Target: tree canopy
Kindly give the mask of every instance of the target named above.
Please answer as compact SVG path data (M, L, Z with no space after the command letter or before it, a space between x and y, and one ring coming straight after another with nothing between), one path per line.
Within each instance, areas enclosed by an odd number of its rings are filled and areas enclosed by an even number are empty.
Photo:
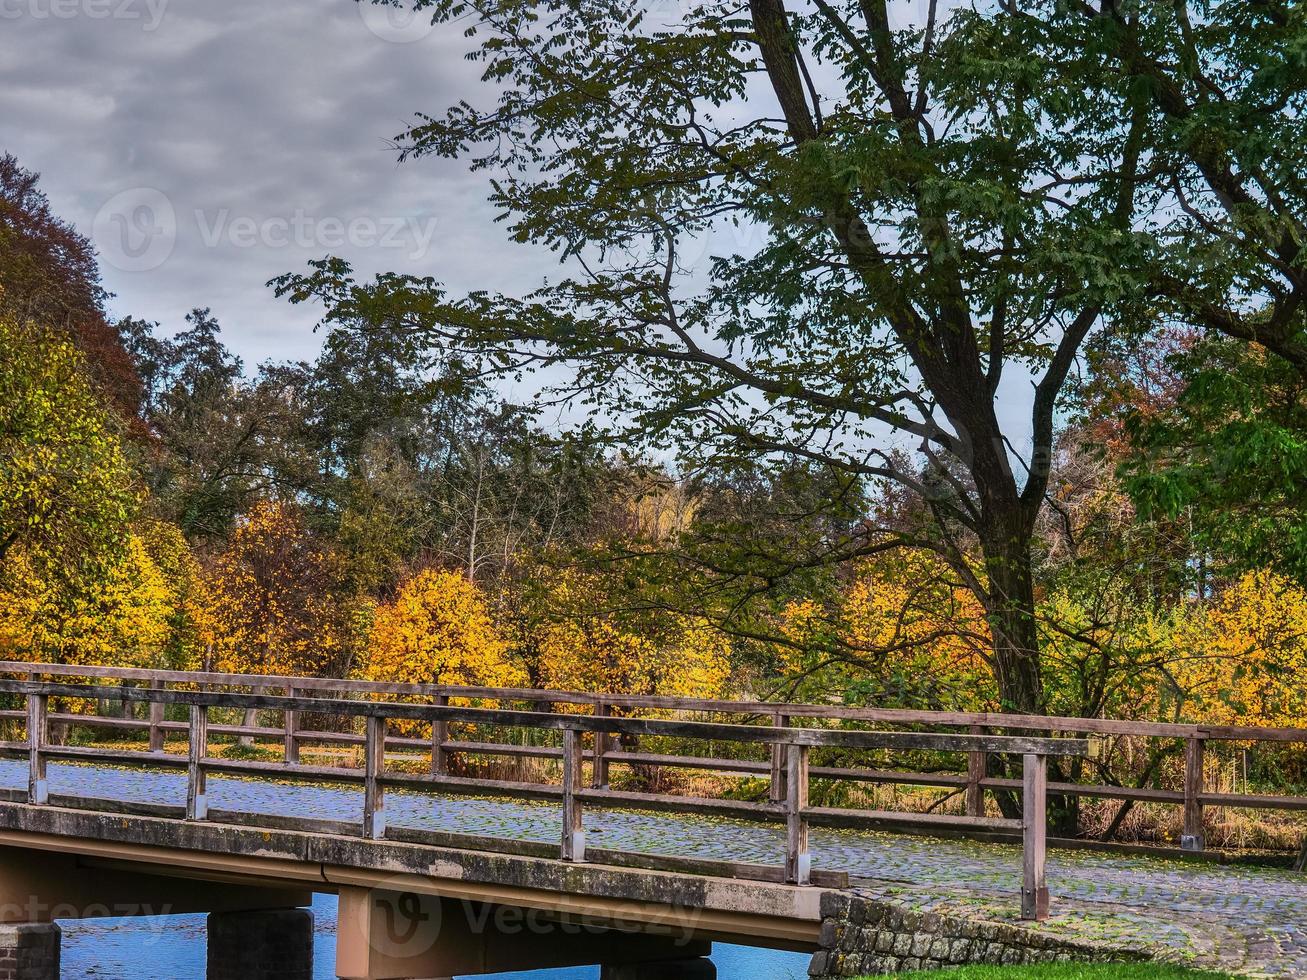
M956 11L919 25L895 26L885 2L787 10L779 0L695 5L672 24L652 24L623 4L599 1L538 4L530 11L463 2L417 3L443 22L465 18L495 104L485 109L466 102L422 120L403 136L407 155L453 155L494 174L492 199L511 219L513 237L555 249L570 260L573 274L527 298L475 295L451 301L434 282L387 276L360 288L337 262L281 286L298 296L323 295L336 312L404 321L457 356L511 371L562 362L577 368L561 389L626 421L626 436L654 446L676 445L687 459L809 460L861 480L893 482L915 493L935 518L930 534L865 524L835 550L843 559L905 544L936 550L982 599L990 618L1000 687L1010 705L1031 711L1042 705L1029 548L1046 487L1056 405L1081 343L1106 314L1129 315L1144 296L1131 274L1151 240L1134 226L1147 108L1143 95L1100 74L1101 90L1068 83L1084 69L1076 60L1040 58L1043 22L1010 13ZM994 404L1003 381L1035 384L1025 423L1004 424ZM693 268L686 255L732 228L750 241ZM984 558L979 570L965 560L965 540L978 540ZM914 461L891 450L895 444L916 450Z
M461 0L416 0L437 22L468 24L469 57L484 64L485 98L424 115L401 137L405 156L452 156L492 175L491 199L509 219L512 237L560 252L571 274L529 296L447 296L436 281L390 276L359 286L337 261L279 283L296 298L324 297L334 316L360 314L406 324L456 357L511 373L567 363L575 372L554 390L617 415L628 439L702 461L805 459L858 479L906 487L933 516L930 529L864 525L832 551L842 560L902 545L935 550L973 590L988 612L996 674L1005 702L1024 711L1042 707L1031 549L1046 497L1059 402L1086 338L1105 326L1138 331L1167 316L1259 343L1294 362L1302 330L1301 191L1295 162L1301 139L1303 17L1278 3L1149 6L1073 3L925 5L916 23L884 0L691 4L676 16L601 0L563 0L526 7ZM997 398L1030 385L1026 418L1000 417ZM688 260L710 239L711 262ZM982 553L978 568L965 559L971 540Z
M397 139L407 165L452 157L482 176L510 239L555 254L559 272L521 295L455 291L437 278L384 274L363 282L337 257L272 281L282 296L325 304L319 353L303 361L248 364L200 297L183 325L108 319L94 253L11 156L0 161L0 651L66 660L667 694L1251 724L1306 724L1307 592L1303 126L1307 79L1307 9L1279 0L1142 5L1074 0L891 3L887 0L703 0L653 8L606 0L375 0L407 5L461 36L483 77L456 105L428 107ZM1167 789L1182 777L1174 743L1140 755L1122 738L1102 757L1054 773ZM1284 792L1301 793L1303 755L1288 745L1251 763ZM1115 835L1131 810L1088 803L1079 829Z

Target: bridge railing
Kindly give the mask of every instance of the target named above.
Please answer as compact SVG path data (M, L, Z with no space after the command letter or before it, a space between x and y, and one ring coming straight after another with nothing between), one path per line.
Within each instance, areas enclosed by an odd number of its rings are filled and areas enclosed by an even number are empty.
M192 821L216 820L264 825L286 823L284 815L215 813L209 808L208 776L213 773L363 784L362 806L358 825L327 828L372 839L432 839L408 828L387 829L386 789L395 788L552 800L562 805L558 844L545 854L565 861L664 867L674 858L587 848L584 815L586 807L712 814L785 824L784 868L765 868L736 864L711 871L804 885L845 885L847 873L813 868L809 840L809 825L874 826L891 814L810 805L811 750L826 747L907 751L998 753L1022 759L1022 818L931 815L938 826L958 829L1019 831L1023 841L1022 914L1030 920L1048 917L1048 893L1045 870L1048 757L1086 755L1089 743L1082 739L925 732L848 731L658 719L382 701L52 682L36 680L0 680L0 692L26 697L26 741L0 743L0 753L26 755L30 777L23 803L133 812L143 808L113 800L51 797L47 772L51 760L184 769L187 777L186 803L179 814L157 805L143 809ZM784 759L784 790L763 803L611 790L593 771L604 756L591 754L592 780L584 780L586 734L599 745L612 736L660 736L695 742L751 744L770 748ZM561 780L557 785L451 775L440 768L440 742L419 742L427 751L425 772L400 772L387 768L387 748L410 746L415 740L390 738L388 728L397 722L505 728L558 733ZM288 718L305 711L363 720L363 766L348 768L304 764L288 755L283 763L210 756L210 713L214 708L279 712ZM50 699L112 699L128 704L185 706L186 757L168 755L163 744L146 753L99 746L55 745L49 740ZM522 848L520 841L490 841L443 833L443 843L487 849ZM126 720L73 716L83 723ZM298 820L304 829L319 829L321 821ZM691 861L698 871L713 862Z
M371 699L395 698L424 699L439 705L453 699L484 699L531 704L544 711L585 712L595 716L705 713L767 723L778 728L836 723L924 726L981 735L1005 732L1093 737L1097 758L1088 765L1101 779L1064 778L1049 782L1048 791L1059 796L1123 801L1125 809L1138 803L1180 807L1183 817L1179 845L1188 850L1205 848L1204 809L1212 806L1307 812L1307 797L1249 792L1217 792L1204 776L1211 760L1210 743L1307 744L1307 729L1204 725L978 712L948 712L736 700L732 701L588 693L571 691L393 683L342 679L0 662L0 675L30 678L91 678L161 690L181 685L203 689L238 688L256 693ZM964 772L918 772L862 766L812 766L812 777L866 784L936 787L962 795L964 815L980 819L987 812L987 793L1011 795L1022 791L1024 780L992 764L991 752L970 750ZM770 779L772 803L784 800L786 759L782 746L771 746L769 763L750 759L721 759L621 750L606 732L594 734L592 788L607 787L612 765L710 770ZM1180 768L1179 786L1121 785L1107 768L1113 740L1141 739L1174 753ZM448 773L459 755L561 760L562 747L452 739L448 722L437 720L431 730L434 773ZM287 758L297 762L301 745L312 743L363 744L358 733L311 731L301 726L303 711L286 710L282 729L214 724L212 733L283 739ZM167 734L185 726L165 719L162 702L150 707L149 720L125 718L97 720L96 724L125 730L148 730L151 748L158 750ZM905 826L939 826L931 814L899 813L880 821ZM388 744L410 749L422 746L421 740L393 737ZM57 718L67 724L89 724L89 718Z

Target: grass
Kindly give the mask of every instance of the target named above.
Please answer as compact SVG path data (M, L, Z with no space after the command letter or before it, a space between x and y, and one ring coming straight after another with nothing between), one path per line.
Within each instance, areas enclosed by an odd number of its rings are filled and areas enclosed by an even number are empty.
M1189 970L1177 967L1145 964L1119 965L1060 964L1056 965L1023 967L987 966L972 966L942 970L889 975L914 980L928 980L933 977L939 980L1229 980L1229 975Z

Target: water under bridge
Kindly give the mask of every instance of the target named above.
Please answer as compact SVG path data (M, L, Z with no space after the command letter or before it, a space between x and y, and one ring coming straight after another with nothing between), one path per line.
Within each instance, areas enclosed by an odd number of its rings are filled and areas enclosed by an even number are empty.
M168 912L210 912L208 963L212 980L310 977L312 892L339 894L336 972L343 978L447 977L598 963L606 980L692 980L713 977L705 956L714 940L811 952L813 976L846 976L968 962L1171 959L1253 976L1307 976L1307 878L1293 870L1228 864L1203 849L1203 812L1210 806L1307 810L1307 799L1210 793L1203 779L1205 746L1212 741L1307 742L1307 732L640 697L0 663L1 721L9 730L0 746L0 980L58 977L58 919ZM1047 837L1048 794L1173 804L1184 812L1183 850L1101 848ZM1171 790L1064 781L1116 737L1179 740L1185 761L1183 785ZM811 786L844 783L945 788L963 801L960 814L815 805ZM740 791L699 795L655 791L663 770L744 777ZM921 761L958 754L957 771L925 771Z

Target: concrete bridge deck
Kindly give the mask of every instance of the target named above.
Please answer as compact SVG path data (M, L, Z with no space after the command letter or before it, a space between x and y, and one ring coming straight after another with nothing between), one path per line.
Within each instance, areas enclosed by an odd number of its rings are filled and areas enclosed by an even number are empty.
M1209 861L1053 851L1047 874L1055 897L1052 919L1033 928L1049 934L1119 947L1156 949L1169 958L1255 976L1307 977L1307 877L1286 871L1219 865ZM815 868L847 871L857 893L918 910L960 914L996 923L1018 921L1020 848L865 831L812 828L811 849ZM587 830L595 847L648 854L774 865L784 857L784 828L700 816L592 809L587 813ZM555 842L559 808L553 804L394 790L387 797L388 826L401 835L404 830L473 834L512 842ZM208 784L210 810L261 814L278 823L296 819L357 821L361 789L214 776ZM182 805L186 794L186 776L171 772L52 762L48 770L52 803L68 797L153 805ZM811 945L819 925L812 902L790 905L794 926L781 944L801 949ZM17 843L38 826L14 815L38 809L12 805L0 807L5 843ZM26 789L27 766L0 760L0 787L15 796ZM770 894L783 905L777 896L805 891L778 885ZM193 825L196 832L221 833L219 826ZM145 824L145 818L123 818L115 824ZM725 936L736 926L720 924L715 934ZM326 883L309 884L317 890L335 890ZM733 934L747 940L747 925Z

